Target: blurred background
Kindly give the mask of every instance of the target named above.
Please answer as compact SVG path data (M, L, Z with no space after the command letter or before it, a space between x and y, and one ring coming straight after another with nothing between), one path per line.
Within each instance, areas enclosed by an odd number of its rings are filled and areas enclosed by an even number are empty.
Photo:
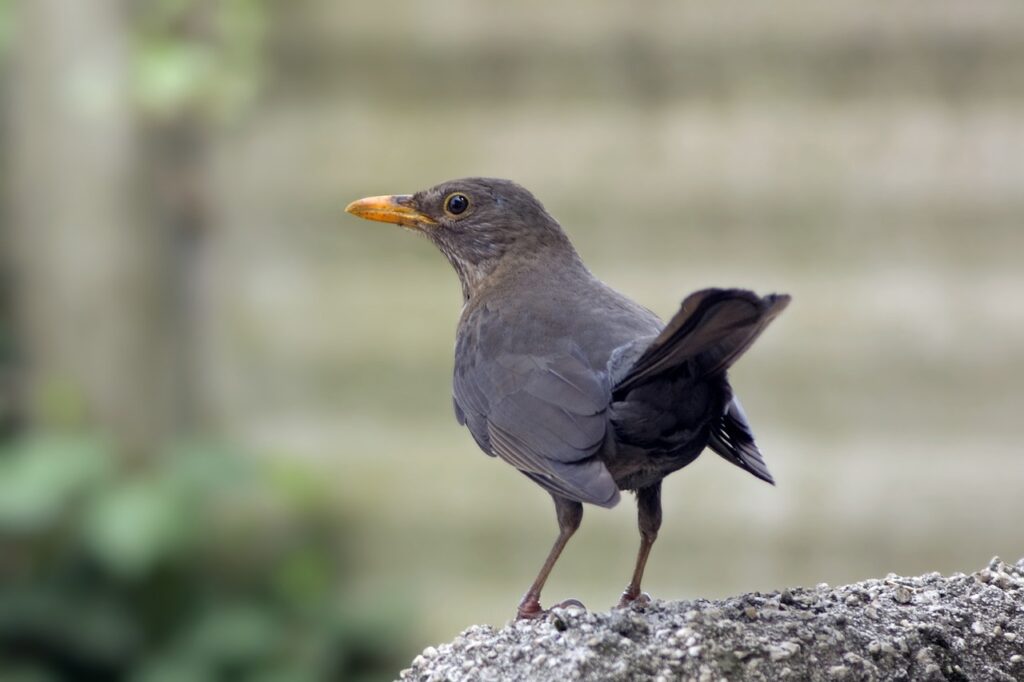
M779 485L773 489L710 455L665 482L665 522L644 585L655 597L687 599L902 573L972 571L994 556L1024 556L1024 464L1020 443L1024 390L1024 5L1015 0L974 3L739 3L596 6L589 2L445 3L233 0L0 0L0 675L5 679L387 679L423 648L476 623L504 624L538 568L557 530L549 498L538 486L480 452L452 416L449 381L460 293L454 272L424 239L344 215L344 204L364 195L415 191L452 177L494 174L524 183L562 221L595 274L666 317L691 290L713 285L790 292L794 303L732 373ZM631 498L611 512L591 508L547 586L546 602L575 597L597 610L614 604L630 573L638 540Z

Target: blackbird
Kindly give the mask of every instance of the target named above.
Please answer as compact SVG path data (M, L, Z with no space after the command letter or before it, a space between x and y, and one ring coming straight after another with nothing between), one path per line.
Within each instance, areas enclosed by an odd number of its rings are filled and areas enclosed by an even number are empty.
M613 508L624 489L636 492L641 541L632 577L618 606L649 599L639 585L662 520L660 495L662 478L694 461L706 447L763 481L775 483L755 443L747 418L727 379L726 372L789 302L787 294L760 296L742 289L704 289L688 296L667 326L653 313L598 280L586 267L559 224L530 192L509 180L468 177L447 182L411 195L376 196L352 202L345 210L368 220L394 223L423 234L439 248L459 275L464 303L457 330L453 383L454 413L486 454L499 457L551 493L560 532L538 575L518 605L517 618L535 618L545 613L540 604L540 593L555 562L582 520L583 502Z

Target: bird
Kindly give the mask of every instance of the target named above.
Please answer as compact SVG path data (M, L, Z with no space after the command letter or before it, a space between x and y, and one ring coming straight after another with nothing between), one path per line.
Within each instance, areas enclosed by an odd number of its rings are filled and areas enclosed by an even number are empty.
M663 478L693 462L707 448L761 480L775 485L740 402L730 387L726 372L791 300L787 294L760 295L740 288L707 288L688 295L667 325L654 313L602 282L588 270L560 224L528 190L510 180L472 177L448 181L413 194L374 196L351 202L345 211L363 219L396 224L424 236L442 252L458 275L463 301L456 337L452 390L455 415L483 452L509 464L551 494L559 533L537 576L516 607L516 619L536 619L549 612L540 605L541 591L565 546L581 524L584 503L609 508L618 504L621 490L635 492L640 543L632 576L617 605L622 608L651 600L640 588L645 567L662 522L661 491ZM571 598L556 606L583 606Z

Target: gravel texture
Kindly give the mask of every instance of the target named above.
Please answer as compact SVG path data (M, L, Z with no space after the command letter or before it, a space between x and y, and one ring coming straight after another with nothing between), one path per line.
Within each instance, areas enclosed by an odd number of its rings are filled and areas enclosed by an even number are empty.
M889 576L840 587L795 588L771 593L754 593L717 601L664 602L656 600L645 606L592 614L575 609L557 610L541 620L513 623L497 630L489 626L471 626L450 643L425 649L400 676L401 680L440 681L539 680L970 680L1001 681L1024 680L1024 558L1012 566L995 557L985 569L973 574L944 577L936 572L918 577Z

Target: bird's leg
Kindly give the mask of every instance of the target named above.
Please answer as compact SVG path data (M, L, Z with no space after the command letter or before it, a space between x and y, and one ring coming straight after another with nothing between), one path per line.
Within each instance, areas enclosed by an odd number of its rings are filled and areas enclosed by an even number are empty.
M545 562L535 580L518 605L516 619L533 619L542 616L545 612L541 607L539 601L541 592L553 567L567 543L581 523L583 508L580 502L570 500L552 494L555 505L559 529L559 534ZM562 604L567 605L572 604L583 606L579 602L572 600Z
M660 498L661 483L660 481L648 487L640 488L637 492L638 524L641 540L634 571L631 581L624 591L617 607L625 607L635 602L643 603L649 601L649 596L641 592L640 587L649 553L656 539L662 520L662 514Z

